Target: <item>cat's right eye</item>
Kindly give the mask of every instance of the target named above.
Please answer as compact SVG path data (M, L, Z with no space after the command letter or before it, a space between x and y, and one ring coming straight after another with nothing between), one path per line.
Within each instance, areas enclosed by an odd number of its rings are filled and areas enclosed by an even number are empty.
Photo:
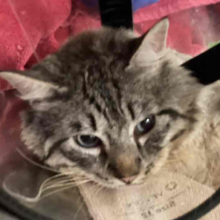
M99 147L101 145L101 141L98 137L91 135L78 135L76 141L77 141L77 145L78 143L81 147L88 148L92 148Z
M136 133L137 131L140 135L148 133L154 126L156 122L155 116L153 115L149 115L148 117L143 120L138 124L137 123L136 129Z

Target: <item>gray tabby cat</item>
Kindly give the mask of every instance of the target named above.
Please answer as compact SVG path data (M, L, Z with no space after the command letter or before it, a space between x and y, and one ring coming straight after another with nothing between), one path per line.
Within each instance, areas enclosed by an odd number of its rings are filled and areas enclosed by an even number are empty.
M189 71L180 66L180 61L174 52L165 48L169 24L167 20L163 20L142 37L137 37L130 31L122 29L118 30L103 27L100 31L88 31L75 37L56 53L48 57L30 70L23 72L1 72L0 75L18 90L22 99L27 100L30 105L29 109L22 114L22 139L30 150L40 158L44 164L62 172L76 176L83 176L101 185L114 188L143 183L152 176L166 170L180 173L214 188L220 186L220 177L219 173L220 163L220 97L220 82L207 86L200 85L191 75Z

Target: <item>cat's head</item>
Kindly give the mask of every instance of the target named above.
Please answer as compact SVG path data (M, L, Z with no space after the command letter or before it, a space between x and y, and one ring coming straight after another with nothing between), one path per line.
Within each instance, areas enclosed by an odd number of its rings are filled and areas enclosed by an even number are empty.
M22 114L22 138L26 145L31 150L46 164L62 172L71 173L75 175L83 176L108 187L119 187L128 184L139 184L159 170L164 164L174 143L190 130L195 122L195 102L200 86L195 79L191 77L189 72L181 67L171 52L165 49L167 34L169 25L167 20L163 20L142 37L137 37L127 30L104 28L98 31L90 31L77 36L70 41L57 53L46 58L43 62L24 72L2 72L0 75L7 80L19 91L21 98L28 101L30 105L29 109Z

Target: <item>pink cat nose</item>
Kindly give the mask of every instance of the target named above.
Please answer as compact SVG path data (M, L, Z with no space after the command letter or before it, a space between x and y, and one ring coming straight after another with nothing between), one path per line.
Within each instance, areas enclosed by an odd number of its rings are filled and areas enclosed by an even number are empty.
M127 177L121 178L121 181L126 182L124 183L129 184L133 182L137 176L129 176L131 177Z

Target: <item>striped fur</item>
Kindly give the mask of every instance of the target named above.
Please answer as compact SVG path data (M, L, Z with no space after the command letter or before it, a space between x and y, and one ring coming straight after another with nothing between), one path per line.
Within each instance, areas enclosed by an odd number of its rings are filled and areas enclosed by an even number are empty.
M208 156L214 152L220 153L219 150L211 151L204 153L206 149L202 144L211 138L211 131L220 125L216 122L214 126L213 117L219 121L217 110L218 106L213 104L208 108L206 104L208 95L214 91L218 94L219 87L204 88L192 77L188 71L179 66L180 62L177 58L177 53L163 48L166 37L168 25L164 20L145 36L138 38L132 33L123 29L117 30L106 28L96 31L88 31L72 39L59 51L24 73L2 73L1 75L21 92L21 97L29 100L30 108L22 114L22 138L29 149L41 159L43 163L60 171L88 177L92 180L108 187L120 187L126 184L121 181L122 173L126 176L138 175L133 183L138 184L143 182L152 175L166 169L179 172L192 177L200 173L196 180L209 184L219 181L210 178L210 182L204 178L209 168ZM100 138L102 143L97 149L87 149L78 145L76 136L81 134L90 134ZM142 135L136 135L135 130L137 124L151 114L155 114L156 122L154 127L149 133ZM204 164L200 168L198 164L202 162L201 158L206 158ZM210 165L211 173L215 174L214 168ZM200 154L198 148L202 149ZM218 99L215 103L220 103Z

